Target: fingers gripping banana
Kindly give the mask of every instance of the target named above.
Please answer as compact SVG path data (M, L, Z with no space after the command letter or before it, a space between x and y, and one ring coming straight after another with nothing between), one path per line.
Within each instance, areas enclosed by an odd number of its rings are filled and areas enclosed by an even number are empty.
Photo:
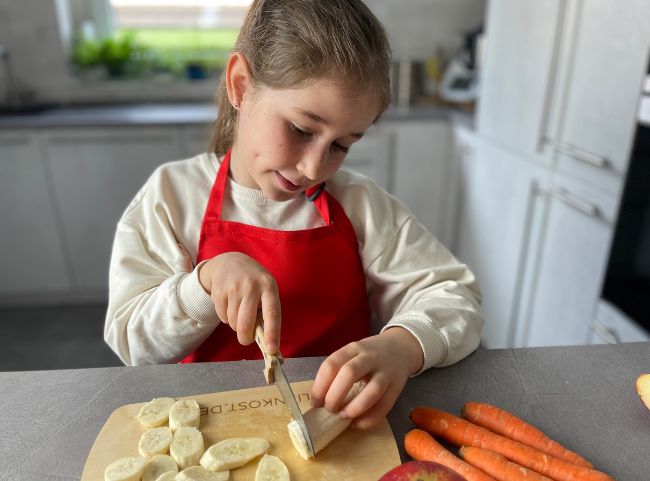
M220 442L210 447L203 455L200 460L201 466L210 471L222 471L236 468L244 465L256 457L268 451L270 446L267 440L262 438L231 438Z
M230 471L211 472L206 470L200 466L195 466L185 469L176 476L175 481L228 481L230 477Z
M203 437L199 430L194 427L180 427L174 434L170 447L170 453L173 458L181 469L197 465L204 451L204 442Z
M159 481L160 476L165 473L171 473L175 476L178 471L177 463L168 455L164 454L159 454L152 457L142 474L142 481Z
M153 428L145 432L141 437L138 446L138 451L141 456L150 457L159 454L166 454L169 450L170 445L172 438L172 431L167 427L156 427L158 428Z
M190 399L192 400L180 400L174 403L169 412L169 426L173 433L182 426L199 427L200 419L200 409L196 400Z
M118 459L112 463L106 468L104 477L105 481L140 481L143 472L148 462L148 459L138 456L128 457Z
M286 466L278 457L266 454L260 460L255 476L255 481L290 481L290 477L289 472Z
M141 408L137 418L142 424L148 427L156 427L161 426L167 423L170 409L176 401L172 398L165 397L163 398L156 398L146 404Z

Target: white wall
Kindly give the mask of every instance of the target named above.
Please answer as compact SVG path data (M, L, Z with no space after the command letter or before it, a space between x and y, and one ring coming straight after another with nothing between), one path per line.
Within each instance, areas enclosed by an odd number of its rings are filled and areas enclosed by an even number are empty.
M211 99L214 87L211 82L179 85L148 85L144 89L142 83L119 81L90 84L71 77L67 67L67 57L60 35L55 0L0 0L0 43L9 49L15 76L20 83L34 90L40 100L67 103L76 103L98 101L199 100L203 101ZM367 0L368 5L385 25L396 58L422 59L432 54L438 45L448 52L452 52L461 45L463 32L474 28L481 23L485 12L485 0ZM0 95L4 96L7 80L0 70Z

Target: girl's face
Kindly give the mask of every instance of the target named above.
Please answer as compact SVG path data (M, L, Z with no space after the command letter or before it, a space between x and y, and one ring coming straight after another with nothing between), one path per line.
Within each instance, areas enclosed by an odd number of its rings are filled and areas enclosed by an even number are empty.
M326 77L294 89L275 90L267 88L258 88L242 97L237 132L231 155L231 173L236 182L247 187L260 189L270 198L277 201L288 200L331 177L341 165L352 144L358 141L379 114L379 104L375 95L368 92L358 95L352 95L338 83Z

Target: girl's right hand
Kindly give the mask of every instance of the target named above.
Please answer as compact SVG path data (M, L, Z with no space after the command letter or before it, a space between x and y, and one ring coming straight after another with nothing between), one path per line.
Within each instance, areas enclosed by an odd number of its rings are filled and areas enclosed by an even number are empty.
M209 293L214 304L216 312L222 322L227 323L237 334L238 341L243 345L248 345L254 342L255 330L261 303L261 311L264 324L265 341L268 352L275 355L279 347L281 323L281 316L279 292L275 279L263 266L247 255L237 252L228 252L216 256L202 265L199 271L199 280L203 288Z

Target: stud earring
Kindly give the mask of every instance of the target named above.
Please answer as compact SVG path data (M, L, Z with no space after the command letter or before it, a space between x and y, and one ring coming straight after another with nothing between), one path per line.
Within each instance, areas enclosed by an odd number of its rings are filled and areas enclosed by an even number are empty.
M239 111L240 107L240 105L238 101L236 101L233 103L233 107L234 109Z

